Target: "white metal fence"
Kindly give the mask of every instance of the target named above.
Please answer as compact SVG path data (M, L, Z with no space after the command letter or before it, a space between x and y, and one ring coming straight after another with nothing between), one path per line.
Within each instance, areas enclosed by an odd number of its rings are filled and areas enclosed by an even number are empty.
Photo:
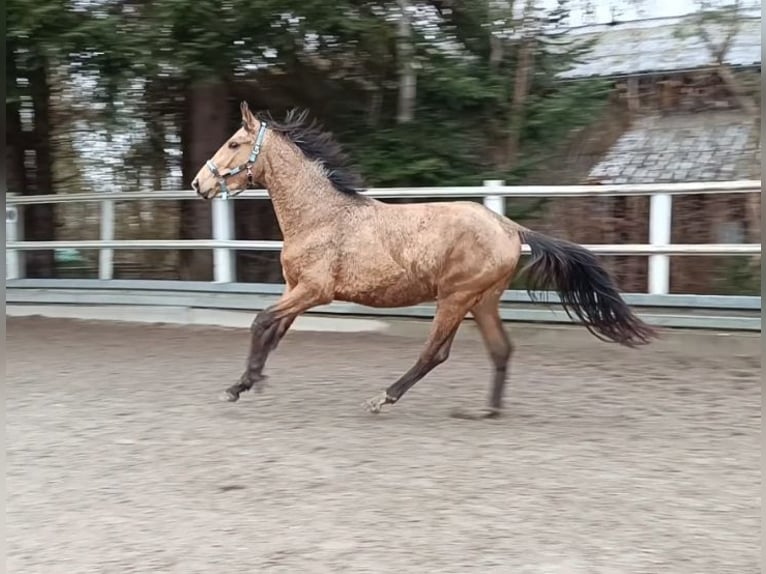
M30 196L8 196L6 200L6 279L22 279L23 251L70 248L99 250L99 278L104 281L113 279L113 250L118 249L212 249L214 253L214 278L217 283L233 283L236 277L234 252L238 250L279 251L283 245L278 241L251 241L234 239L234 208L238 201L268 199L268 194L263 190L250 190L233 199L213 201L213 238L206 240L114 240L114 202L121 201L200 200L190 191L172 191ZM372 189L363 193L377 198L447 199L483 198L484 205L499 213L504 213L506 198L532 198L622 196L650 196L649 244L585 245L596 253L606 255L644 255L649 257L648 278L648 294L664 295L669 291L669 256L674 255L760 255L761 244L671 244L672 216L672 196L686 194L761 193L761 180L738 181L699 183L623 185L507 186L501 181L486 181L483 186L470 187L406 188ZM26 204L99 202L101 206L100 240L58 241L24 241L20 212Z

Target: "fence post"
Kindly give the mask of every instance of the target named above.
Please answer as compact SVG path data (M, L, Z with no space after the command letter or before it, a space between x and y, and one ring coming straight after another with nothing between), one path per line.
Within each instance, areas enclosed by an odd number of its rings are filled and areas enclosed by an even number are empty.
M666 246L670 244L671 240L672 214L672 195L667 193L657 193L650 196L649 238L651 246ZM648 271L649 294L669 294L669 285L670 259L668 255L662 254L653 254L649 256Z
M114 201L111 199L103 199L100 203L100 239L103 241L114 241L115 214ZM109 248L103 248L99 250L99 280L109 280L113 279L113 249Z
M501 215L505 215L505 200L504 196L497 194L492 194L491 190L488 190L489 194L484 197L483 202L484 206L496 213ZM502 180L485 180L483 183L485 187L492 188L502 187L506 183Z
M218 241L229 241L234 239L234 201L218 197L213 200L212 213L213 238ZM234 282L236 278L235 265L235 253L228 248L214 248L214 282L229 283Z
M6 204L6 242L18 242L23 234L23 225L21 221L21 212L18 206ZM22 253L15 249L6 249L6 280L11 279L18 279L22 277L22 270L23 266ZM17 195L14 193L7 193L8 196Z

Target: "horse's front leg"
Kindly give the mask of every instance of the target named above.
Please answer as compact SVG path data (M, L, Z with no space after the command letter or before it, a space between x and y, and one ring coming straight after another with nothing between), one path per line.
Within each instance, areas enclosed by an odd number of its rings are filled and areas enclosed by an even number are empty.
M262 372L269 354L274 351L295 320L296 316L289 316L275 320L273 316L265 310L257 314L251 326L251 341L245 369L238 383L227 390L228 400L235 400L239 397L233 393L235 387L239 388L239 392L250 390L254 387L259 393L262 389L262 383L267 378Z
M285 293L275 305L263 310L257 314L251 326L251 342L245 370L238 383L234 384L225 391L223 398L228 401L233 402L237 401L241 393L251 390L255 386L256 390L260 390L262 381L266 378L262 372L269 354L275 349L294 321L298 316L313 307L331 302L331 297L325 296L318 290L299 284Z

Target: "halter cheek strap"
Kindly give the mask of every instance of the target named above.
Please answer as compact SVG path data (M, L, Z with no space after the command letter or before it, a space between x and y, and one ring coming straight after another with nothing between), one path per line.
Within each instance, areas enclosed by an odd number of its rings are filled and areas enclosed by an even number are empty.
M239 173L245 170L247 173L248 186L252 186L254 183L253 179L252 168L260 153L267 127L266 122L261 122L253 147L246 163L240 165L225 172L221 172L211 159L206 162L206 165L211 172L218 180L221 186L221 196L223 200L229 197L230 191L226 184L226 179Z

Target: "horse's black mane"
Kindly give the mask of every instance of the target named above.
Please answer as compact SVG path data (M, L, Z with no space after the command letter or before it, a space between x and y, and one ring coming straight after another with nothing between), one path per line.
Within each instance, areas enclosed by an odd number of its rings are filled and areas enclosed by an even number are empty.
M358 174L348 167L348 157L330 133L323 130L316 120L308 121L308 111L293 109L288 112L282 121L275 120L268 112L258 115L258 120L267 122L269 128L283 134L299 148L308 159L320 162L326 170L331 183L336 190L347 195L356 195L362 186L362 181Z

